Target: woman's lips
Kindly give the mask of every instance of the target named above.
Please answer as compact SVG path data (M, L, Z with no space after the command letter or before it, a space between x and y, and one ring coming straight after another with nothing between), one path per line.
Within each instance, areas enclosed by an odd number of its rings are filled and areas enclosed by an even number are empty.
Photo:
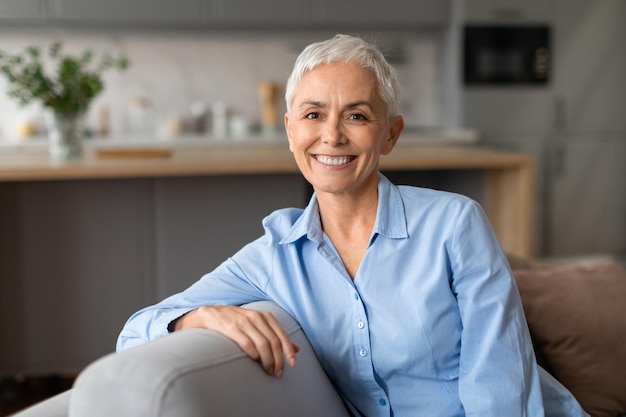
M314 154L313 157L319 162L326 165L338 166L347 164L355 159L357 157L346 155L338 156L324 155Z

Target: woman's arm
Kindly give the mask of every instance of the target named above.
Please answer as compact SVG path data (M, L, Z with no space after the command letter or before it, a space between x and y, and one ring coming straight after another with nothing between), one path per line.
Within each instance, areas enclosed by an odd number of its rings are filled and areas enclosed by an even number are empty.
M271 245L267 245L268 235L248 245L232 258L227 260L214 271L204 276L189 288L154 305L144 308L130 317L118 337L117 350L123 350L186 328L203 328L218 332L234 341L253 359L259 360L267 373L280 377L284 366L283 355L290 366L295 365L295 357L298 347L290 342L285 332L270 313L244 309L235 306L268 298L263 290L268 278L272 254ZM235 259L246 264L243 269Z
M236 262L230 258L213 271L207 274L184 291L173 295L156 304L144 308L132 315L125 324L118 338L117 350L123 350L161 337L170 333L171 328L170 323L190 312L204 305L240 305L254 301L264 299L264 294L254 283L250 281ZM257 274L263 273L259 267Z
M452 272L452 287L457 298L463 327L461 342L459 393L467 415L486 417L491 416L544 416L543 405L538 372L534 354L518 291L504 255L484 213L477 204L471 203L464 211L455 230L450 252Z

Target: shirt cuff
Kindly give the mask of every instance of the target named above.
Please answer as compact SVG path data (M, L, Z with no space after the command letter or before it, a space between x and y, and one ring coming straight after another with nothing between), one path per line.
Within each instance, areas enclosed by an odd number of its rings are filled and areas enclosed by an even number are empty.
M173 323L179 318L183 316L196 308L177 308L175 309L162 311L152 325L153 333L150 339L154 339L163 336L167 335L173 332ZM170 325L172 326L170 331Z
M177 314L174 318L169 321L167 325L167 332L172 334L175 330L175 325L177 321L185 315L194 310L196 309L190 309L192 310L188 310L181 314Z

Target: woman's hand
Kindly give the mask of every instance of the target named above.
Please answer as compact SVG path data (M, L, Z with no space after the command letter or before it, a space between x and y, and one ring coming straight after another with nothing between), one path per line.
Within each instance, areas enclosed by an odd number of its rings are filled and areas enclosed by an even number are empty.
M215 331L229 338L239 345L241 349L253 359L260 362L265 372L278 378L282 377L284 365L283 355L290 367L294 367L296 363L295 356L299 350L299 346L291 342L283 329L271 313L262 311L251 310L233 306L203 306L188 313L177 319L174 325L174 331L190 328L202 328Z

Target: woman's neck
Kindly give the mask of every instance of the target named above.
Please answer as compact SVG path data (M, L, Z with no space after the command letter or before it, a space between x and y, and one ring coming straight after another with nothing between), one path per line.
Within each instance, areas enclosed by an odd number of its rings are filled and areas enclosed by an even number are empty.
M373 228L375 223L378 204L378 194L377 189L359 198L343 195L323 194L317 195L320 213L320 219L323 230L333 244L339 255L349 276L354 280L363 257L366 253Z
M333 234L337 232L344 234L349 234L353 231L363 228L369 229L368 234L370 233L375 221L378 204L378 193L376 189L374 192L368 194L363 197L356 198L352 196L346 195L321 194L317 195L322 226L323 230L328 234Z

